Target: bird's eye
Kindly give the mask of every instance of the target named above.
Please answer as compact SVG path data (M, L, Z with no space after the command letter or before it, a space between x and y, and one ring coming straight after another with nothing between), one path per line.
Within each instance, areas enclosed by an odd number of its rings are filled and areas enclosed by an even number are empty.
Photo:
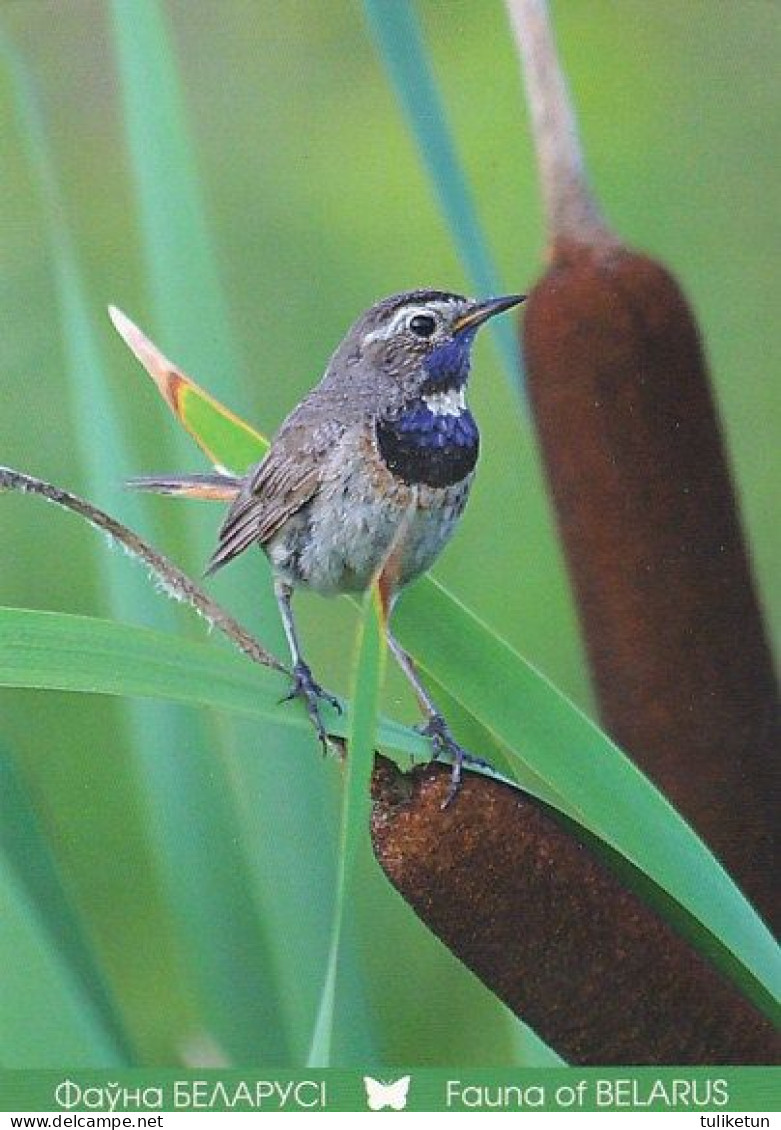
M436 326L435 317L425 314L417 314L410 319L409 324L409 329L416 335L422 338L427 338L431 337L435 330Z

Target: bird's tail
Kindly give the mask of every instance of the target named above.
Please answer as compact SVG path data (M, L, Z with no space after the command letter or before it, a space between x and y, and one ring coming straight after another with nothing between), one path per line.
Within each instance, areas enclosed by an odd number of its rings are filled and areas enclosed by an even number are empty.
M237 496L241 488L241 478L232 475L219 473L209 474L167 475L146 476L129 479L125 484L128 488L162 494L183 497L225 501L231 501Z

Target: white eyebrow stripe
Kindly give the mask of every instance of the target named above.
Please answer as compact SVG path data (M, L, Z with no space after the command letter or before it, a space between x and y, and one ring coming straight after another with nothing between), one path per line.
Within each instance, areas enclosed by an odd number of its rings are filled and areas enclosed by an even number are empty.
M429 410L436 416L449 416L456 417L462 414L467 408L465 392L463 388L454 388L444 391L422 396L423 401Z
M364 341L367 342L381 340L387 340L394 336L402 326L412 317L419 315L431 315L432 310L424 306L418 307L405 307L397 312L388 324L365 336Z
M389 339L395 335L401 327L414 317L419 315L426 316L442 316L448 307L453 306L453 301L444 301L440 300L417 306L406 306L399 310L387 325L368 334L364 338L364 343Z

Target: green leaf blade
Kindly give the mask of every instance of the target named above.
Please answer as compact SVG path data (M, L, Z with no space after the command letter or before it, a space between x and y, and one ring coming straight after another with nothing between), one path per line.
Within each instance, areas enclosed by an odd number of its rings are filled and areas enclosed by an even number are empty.
M236 474L242 474L264 457L268 448L268 441L238 418L225 414L225 410L194 384L182 389L178 401L181 414L188 428L210 452L221 452L218 462Z
M23 609L0 608L0 686L160 699L238 713L276 723L296 735L307 735L307 757L311 752L311 725L304 712L280 701L289 686L285 676L223 650L148 629L95 618ZM426 743L417 733L397 723L382 719L378 738L388 747L406 755L426 756ZM348 719L323 705L323 715L330 733L347 737Z
M370 787L377 728L379 700L385 657L381 604L376 588L366 594L356 642L356 658L353 675L344 792L343 798L334 915L325 979L307 1063L311 1067L333 1066L337 1024L354 1024L355 1016L345 1016L346 1009L337 1007L338 974L346 920L350 913L349 899L354 896L355 868L361 845L368 839L371 806ZM365 1062L369 1062L368 1033L363 1033L363 1043ZM342 1037L342 1043L355 1042L355 1032L351 1039Z

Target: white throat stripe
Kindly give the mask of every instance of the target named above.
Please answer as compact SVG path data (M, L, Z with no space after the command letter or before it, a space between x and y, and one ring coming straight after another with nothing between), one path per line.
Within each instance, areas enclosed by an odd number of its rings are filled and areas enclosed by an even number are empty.
M429 410L436 416L458 416L467 409L464 387L454 388L441 392L433 393L422 397L423 401Z

